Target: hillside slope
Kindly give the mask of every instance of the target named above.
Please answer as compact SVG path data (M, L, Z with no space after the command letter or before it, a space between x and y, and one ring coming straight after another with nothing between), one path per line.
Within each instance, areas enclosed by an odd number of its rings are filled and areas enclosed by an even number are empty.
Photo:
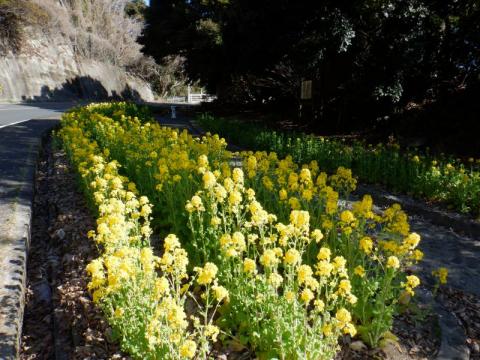
M66 100L78 98L98 99L115 98L124 98L149 101L154 98L149 84L138 78L131 76L118 66L89 59L83 59L75 55L72 48L67 44L56 44L52 46L52 39L45 38L37 40L29 40L28 44L30 49L19 54L10 53L0 58L0 101L51 100Z
M107 8L109 2L105 0L90 1L90 7L82 8L80 14L75 0L64 2L53 0L39 0L29 3L28 7L20 0L18 5L10 0L0 0L0 101L57 100L67 100L79 98L96 99L131 99L148 101L153 100L152 89L147 82L127 72L126 69L143 56L135 39L141 33L141 26L122 13L127 0L114 0L110 2L122 5L113 10ZM104 10L102 19L95 19L103 2ZM123 33L118 30L122 25L119 21L123 22Z

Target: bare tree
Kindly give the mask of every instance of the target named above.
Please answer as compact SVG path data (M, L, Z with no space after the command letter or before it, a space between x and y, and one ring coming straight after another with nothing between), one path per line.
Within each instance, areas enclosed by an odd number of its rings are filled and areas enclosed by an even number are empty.
M137 18L127 16L124 9L130 0L34 0L40 6L44 7L51 15L50 31L60 33L67 37L71 42L77 54L83 57L122 66L126 66L137 61L142 56L141 47L137 40L143 30L143 23Z

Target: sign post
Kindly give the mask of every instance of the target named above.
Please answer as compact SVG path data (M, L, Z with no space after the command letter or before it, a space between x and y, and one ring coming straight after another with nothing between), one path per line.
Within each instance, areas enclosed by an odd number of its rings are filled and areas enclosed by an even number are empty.
M312 120L313 112L312 89L312 80L302 80L301 85L300 103L299 112L299 117L301 122L307 122Z

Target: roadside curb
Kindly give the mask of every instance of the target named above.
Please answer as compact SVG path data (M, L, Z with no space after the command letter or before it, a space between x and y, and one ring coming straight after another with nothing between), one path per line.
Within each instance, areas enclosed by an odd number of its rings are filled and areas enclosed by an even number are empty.
M58 117L53 118L33 120L5 128L0 131L0 359L17 359L19 354L24 308L28 250L30 245L35 173L39 154L44 136L58 121Z
M470 356L470 351L466 343L467 337L465 331L459 324L457 319L454 314L446 310L442 303L443 301L441 297L434 297L431 291L424 288L420 288L416 291L419 301L425 304L431 304L437 316L440 329L440 347L438 353L435 358L437 360L468 360Z

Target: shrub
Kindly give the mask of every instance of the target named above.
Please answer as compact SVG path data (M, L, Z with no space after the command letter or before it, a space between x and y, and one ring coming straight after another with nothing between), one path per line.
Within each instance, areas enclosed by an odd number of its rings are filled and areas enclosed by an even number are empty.
M186 307L188 303L182 291L187 291L195 304L191 324L182 328L185 333L180 342L200 350L207 348L211 326L220 326L224 334L253 349L258 356L299 359L331 358L337 349L339 335L359 336L374 347L391 328L393 315L398 313L398 299L411 296L419 282L415 275L406 276L406 269L423 256L417 248L420 237L409 230L406 214L396 204L379 215L372 211L372 200L368 195L348 209L339 201L339 192L346 197L356 187L356 180L348 169L340 167L332 177L320 171L316 161L301 165L288 156L282 159L274 153L246 152L235 155L243 161L236 168L222 138L208 134L198 139L183 131L161 127L135 105L120 103L105 103L79 108L64 116L64 143L85 179L85 187L99 212L99 226L93 236L101 246L110 242L140 250L119 254L124 263L137 262L139 269L124 275L128 280L120 295L108 290L106 257L115 255L119 247L107 247L100 265L92 265L92 290L111 322L115 324L114 309L119 303L128 308L128 318L133 318L139 303L147 310L146 317L137 324L127 320L116 326L128 351L135 352L140 346L142 356L161 359L170 343L171 329L161 316L155 321L155 335L147 330L154 310L164 314L152 298L152 279L168 277L173 268L181 267L181 278L169 280L178 308ZM140 197L134 211L124 211L112 197L124 196L118 181L92 181L88 176L102 176L107 169L122 170L124 177L113 176L128 185L129 192L147 195L154 208ZM162 254L152 261L159 266L156 271L142 263L142 257L151 258L146 235L150 233L150 218L154 231L160 234L177 233L182 245L171 234L165 237ZM113 159L115 166L96 162L99 155ZM114 187L105 196L93 190L105 185ZM128 220L138 213L144 221ZM170 253L172 246L179 251L179 255ZM127 299L139 299L127 305Z

